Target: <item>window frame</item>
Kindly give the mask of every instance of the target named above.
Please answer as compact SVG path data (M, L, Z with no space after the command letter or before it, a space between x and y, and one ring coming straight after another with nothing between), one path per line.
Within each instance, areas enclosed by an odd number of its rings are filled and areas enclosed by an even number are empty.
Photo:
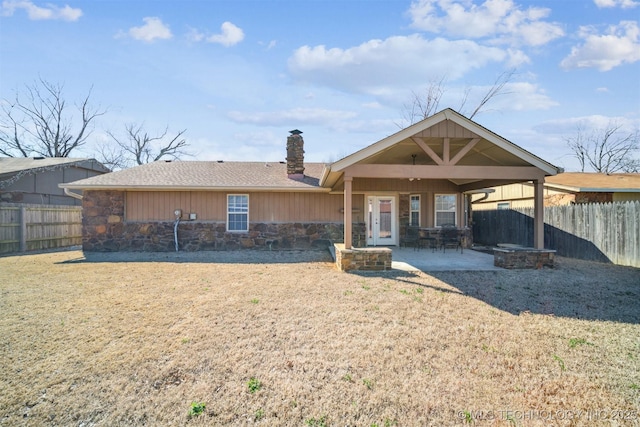
M445 222L442 224L438 224L438 212L446 212L450 213L450 210L446 210L438 209L438 197L443 196L453 196L454 200L454 220L453 225L457 227L458 225L458 212L459 214L458 207L459 205L458 194L454 193L438 193L434 195L434 227L441 228L443 224L450 224L450 222Z
M420 227L421 225L421 196L418 194L411 194L409 200L410 203L409 208L409 226ZM413 224L413 214L417 212L417 220L418 218L417 224ZM414 198L417 199L417 209L413 209L413 204Z
M249 231L249 212L250 208L249 201L249 194L234 194L227 194L227 202L226 225L226 231L232 233L245 233ZM246 215L246 229L230 229L230 217L232 214L237 215ZM231 211L231 204L230 202L232 197L246 197L246 211ZM236 207L234 205L234 209L242 209L242 206Z
M511 209L511 202L507 201L508 202L497 202L496 209L499 210L506 210Z

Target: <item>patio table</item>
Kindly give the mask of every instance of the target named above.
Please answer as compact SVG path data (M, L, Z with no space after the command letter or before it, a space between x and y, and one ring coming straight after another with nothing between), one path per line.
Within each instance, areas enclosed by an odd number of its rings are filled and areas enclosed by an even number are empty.
M433 252L439 247L440 237L439 228L420 228L420 239L427 247L431 248Z

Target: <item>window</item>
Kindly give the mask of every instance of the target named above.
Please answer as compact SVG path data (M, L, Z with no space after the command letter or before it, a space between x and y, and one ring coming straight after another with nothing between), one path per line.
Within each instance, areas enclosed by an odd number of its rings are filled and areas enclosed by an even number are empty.
M410 195L410 225L420 227L420 195Z
M497 204L497 209L500 210L505 210L510 209L510 202L500 202L498 203Z
M248 215L249 209L248 205L249 199L248 195L229 194L227 201L227 231L234 232L244 232L248 231Z
M449 224L456 225L457 211L457 194L437 194L435 197L435 226L438 227Z

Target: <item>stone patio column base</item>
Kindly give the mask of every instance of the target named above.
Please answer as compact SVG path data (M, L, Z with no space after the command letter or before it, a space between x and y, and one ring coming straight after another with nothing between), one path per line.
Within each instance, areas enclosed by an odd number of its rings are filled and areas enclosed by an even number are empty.
M356 270L363 271L371 271L390 270L392 267L392 250L386 247L364 248L357 248L345 249L345 245L341 243L334 244L336 265L339 270L344 271Z

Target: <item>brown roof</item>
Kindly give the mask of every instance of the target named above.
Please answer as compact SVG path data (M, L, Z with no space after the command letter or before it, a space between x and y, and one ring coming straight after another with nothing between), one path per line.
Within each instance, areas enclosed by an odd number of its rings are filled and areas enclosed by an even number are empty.
M545 178L545 185L549 187L584 192L640 192L640 174L636 173L605 174L601 173L567 172Z
M305 176L300 180L288 178L286 163L274 162L233 162L201 161L158 161L152 163L60 185L60 186L75 189L112 189L151 190L219 190L223 189L256 190L305 191L327 191L319 187L319 181L324 165L320 163L305 163Z

